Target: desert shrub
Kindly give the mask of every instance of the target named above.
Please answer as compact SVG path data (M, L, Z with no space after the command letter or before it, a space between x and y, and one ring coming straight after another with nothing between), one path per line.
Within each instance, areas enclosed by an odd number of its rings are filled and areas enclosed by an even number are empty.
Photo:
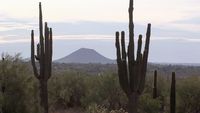
M154 99L153 100L152 95L148 94L144 94L140 97L139 102L139 112L142 113L158 113L159 112L161 107L161 103L159 99Z
M93 104L89 106L86 112L87 113L128 113L123 109L121 108L117 110L109 110L108 108L95 104Z
M125 95L121 89L119 85L118 78L116 74L108 73L107 74L96 76L94 76L90 78L88 78L87 83L86 83L88 87L87 89L88 89L85 97L83 101L86 105L87 106L91 105L89 104L94 104L94 103L105 107L109 109L109 110L114 109L118 109L124 106L127 100Z
M116 74L109 73L104 75L102 75L100 81L101 79L101 83L99 87L100 87L100 94L104 99L104 103L103 103L105 106L111 110L112 109L118 109L122 107L126 107L124 106L127 102L127 99L124 92L122 91L120 86L119 83L118 76Z
M158 97L157 97L156 101L160 101L160 112L165 112L167 110L168 112L169 107L169 103L170 87L170 78L169 76L165 76L161 74L158 71L157 86L157 93ZM154 78L153 73L152 71L146 78L146 82L145 89L143 93L143 95L147 95L148 94L150 100L150 97L153 98L153 82Z
M170 78L167 76L160 75L158 72L157 81L157 91L158 97L161 96L167 96L169 91L170 91ZM146 79L145 88L144 93L149 93L150 95L150 92L153 96L153 84L154 80L153 82L154 78L153 73L150 74L152 75L147 76Z
M102 106L95 104L91 104L88 108L86 112L87 113L108 113L108 109Z
M29 74L30 71L25 63L23 63L22 59L18 53L17 55L13 57L9 55L5 55L5 60L0 62L0 74L1 82L0 80L1 88L1 107L4 113L25 113L29 112L30 113L34 112L34 106L32 102L33 100L32 96L32 92L30 93L31 82L33 81L33 77L30 75Z
M118 110L111 110L110 113L129 113L127 112L123 109L122 108Z
M200 78L198 77L188 77L190 78L183 79L178 82L177 87L177 101L178 113L199 113L200 111L200 97L199 99L200 91Z
M127 100L123 92L122 92L118 82L118 78L116 74L111 74L109 73L101 75L94 75L96 76L91 75L87 75L83 73L69 72L65 72L64 74L58 75L52 76L52 77L49 82L49 98L50 108L55 109L66 109L70 107L81 107L86 109L89 106L95 104L103 106L109 109L109 110L114 109L118 109L125 106L125 104Z
M84 74L83 76L78 73L74 72L66 72L60 75L57 75L52 77L49 82L49 90L50 106L55 109L65 109L71 107L81 107L81 100L85 95L85 89L84 78Z
M93 104L97 104L100 105L100 103L101 103L103 99L100 94L99 92L100 90L99 91L99 86L101 82L101 79L100 81L99 76L86 76L85 78L86 92L85 96L82 100L83 106L86 108L91 105Z
M127 99L120 86L117 74L111 71L103 72L100 74L89 75L85 72L79 71L73 71L68 68L68 71L62 72L55 72L51 79L50 79L48 83L49 93L49 102L50 110L55 112L62 111L77 111L85 111L85 113L126 113L127 104ZM31 64L28 62L25 63L19 55L13 56L5 55L5 61L0 60L0 109L4 108L4 113L38 113L39 109L39 105L38 82L33 75ZM168 77L158 74L158 99L152 99L152 95L153 77L153 73L149 73L146 79L145 89L142 95L139 100L139 113L155 113L162 112L169 113L170 80L170 76ZM200 113L200 77L177 77L177 113Z

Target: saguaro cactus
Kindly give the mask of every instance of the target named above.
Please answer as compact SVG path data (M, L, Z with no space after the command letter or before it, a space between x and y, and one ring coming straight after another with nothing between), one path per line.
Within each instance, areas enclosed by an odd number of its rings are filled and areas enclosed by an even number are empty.
M4 95L5 92L5 64L4 66L5 62L5 59L3 55L2 56L2 68L1 66L2 70L2 79L1 90Z
M153 91L153 97L154 99L157 98L157 70L155 70L154 73L154 78Z
M5 100L6 102L5 97L6 83L4 82L6 82L5 78L6 80L5 73L5 61L4 54L2 54L2 65L1 69L2 67L2 72L1 85L2 99L2 106L1 107L2 113L6 113L6 107L4 106L6 106L5 102L6 104Z
M175 113L176 111L176 81L175 72L173 72L172 75L171 88L170 101L170 113Z
M129 13L129 39L128 52L126 52L125 43L125 33L123 30L121 33L121 43L120 45L119 36L119 32L116 32L116 51L117 55L118 73L120 85L127 96L129 101L128 106L128 112L131 113L135 113L137 112L137 108L138 100L139 97L143 91L144 90L146 73L147 67L148 55L149 51L149 47L151 31L151 24L148 24L146 36L146 40L143 54L142 51L142 35L139 35L137 51L136 59L135 57L134 42L134 33L133 14L133 0L130 0Z
M39 38L40 39L38 44L37 45L37 55L35 55L34 40L34 32L32 29L31 34L31 57L32 65L35 77L39 80L40 90L40 98L41 112L46 113L48 113L48 99L47 82L48 80L51 76L52 58L52 29L47 26L47 22L45 22L44 35L43 37L43 27L42 16L42 12L41 3L39 3L39 31L40 29ZM40 65L39 72L36 66L35 58L39 63L39 67Z

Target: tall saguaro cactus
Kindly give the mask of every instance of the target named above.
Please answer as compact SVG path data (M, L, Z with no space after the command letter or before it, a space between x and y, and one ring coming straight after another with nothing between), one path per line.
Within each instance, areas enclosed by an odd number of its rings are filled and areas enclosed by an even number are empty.
M121 33L121 45L119 39L120 33L118 32L116 32L116 45L117 57L118 71L119 81L121 86L123 90L126 94L128 98L129 102L128 103L128 112L131 113L137 113L137 109L138 99L142 92L143 92L145 84L145 80L147 67L148 55L149 51L149 47L151 31L151 24L148 24L146 35L146 40L144 50L142 54L142 35L139 35L137 51L136 55L136 59L135 57L134 40L134 33L133 14L133 0L130 0L129 13L129 41L128 50L126 53L125 40L125 33L123 30Z
M153 97L154 99L157 98L158 94L157 96L157 70L155 70L154 73L154 78L153 91Z
M171 87L170 100L170 113L175 113L176 111L176 81L175 72L173 72L172 75Z
M48 80L51 76L52 60L52 29L47 26L47 22L45 22L44 35L43 37L43 29L42 12L41 3L39 3L39 31L40 31L39 35L39 39L40 39L38 44L37 45L37 53L35 56L34 39L34 32L32 29L31 34L31 57L32 65L35 77L39 80L39 81L40 89L39 87L40 93L40 98L41 112L46 113L48 113L48 97L47 84ZM39 67L40 65L39 72L36 66L35 58L39 63Z

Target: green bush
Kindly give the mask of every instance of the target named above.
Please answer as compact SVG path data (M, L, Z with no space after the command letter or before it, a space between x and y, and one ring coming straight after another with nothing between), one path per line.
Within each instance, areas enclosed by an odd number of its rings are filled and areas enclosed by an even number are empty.
M49 94L50 106L52 106L52 109L65 109L69 107L80 107L81 105L81 100L85 95L85 91L84 76L77 74L79 73L71 72L66 72L60 75L57 75L52 77L49 82Z
M34 112L34 106L32 102L33 100L32 93L34 92L28 92L31 90L33 78L30 74L29 76L29 69L28 69L26 64L22 62L22 60L19 55L14 56L14 57L7 55L5 55L5 61L1 60L0 65L0 74L1 82L0 80L1 88L2 90L4 87L4 93L1 89L1 107L4 113L25 113L29 112L30 113Z
M119 85L118 78L116 74L108 73L106 74L97 76L89 78L87 78L92 80L86 80L88 88L86 89L88 89L85 99L84 97L84 102L87 103L87 106L91 104L95 103L99 105L104 106L109 109L118 109L124 106L127 101L127 99L125 95L121 89Z
M148 94L144 94L140 97L139 104L139 112L142 113L158 113L159 112L161 107L161 103L159 99L154 99L153 100L152 95Z
M122 92L118 82L118 78L116 74L109 74L101 75L97 76L87 75L83 73L69 72L65 72L64 74L52 76L52 77L49 82L49 97L50 102L49 102L52 109L65 109L69 107L79 107L86 108L91 105L95 104L103 106L109 109L109 110L114 109L118 109L125 106L125 104L127 100L123 92Z
M178 85L177 90L177 95L178 99L177 101L178 113L199 113L200 111L200 78L198 77L188 77L190 78L180 80L177 85Z

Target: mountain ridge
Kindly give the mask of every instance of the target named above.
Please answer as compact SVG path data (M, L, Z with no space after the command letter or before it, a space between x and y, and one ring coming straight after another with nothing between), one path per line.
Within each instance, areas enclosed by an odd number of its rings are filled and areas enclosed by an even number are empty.
M53 62L60 63L80 63L84 64L93 63L108 64L114 64L116 63L115 60L110 59L102 55L93 49L85 48L81 48L77 50L66 56L56 60Z

